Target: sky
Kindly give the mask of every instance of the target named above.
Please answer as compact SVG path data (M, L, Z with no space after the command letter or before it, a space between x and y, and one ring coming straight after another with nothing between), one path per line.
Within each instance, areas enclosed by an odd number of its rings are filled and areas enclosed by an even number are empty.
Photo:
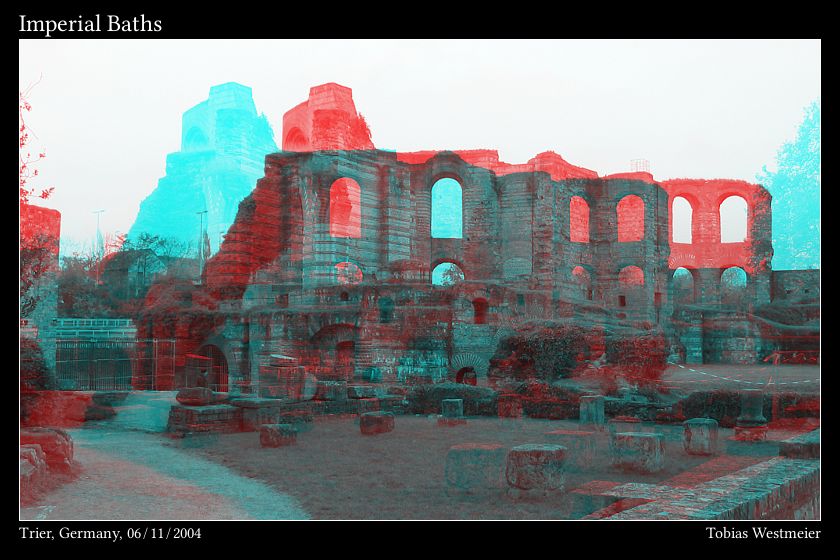
M646 158L657 181L680 177L741 179L753 182L764 164L772 169L778 147L794 137L805 107L821 94L821 46L819 40L316 40L87 40L19 40L19 82L21 89L33 84L28 122L37 137L33 145L46 150L47 158L40 163L38 187L55 186L54 195L42 204L62 211L62 251L93 243L99 209L103 232L128 232L140 205L165 174L165 156L179 149L181 113L207 98L212 85L233 81L252 87L257 110L266 114L280 145L282 114L307 98L311 86L333 81L352 88L357 109L365 116L378 149L404 150L497 148L503 161L521 164L540 152L554 150L571 163L605 174L629 171L631 159Z

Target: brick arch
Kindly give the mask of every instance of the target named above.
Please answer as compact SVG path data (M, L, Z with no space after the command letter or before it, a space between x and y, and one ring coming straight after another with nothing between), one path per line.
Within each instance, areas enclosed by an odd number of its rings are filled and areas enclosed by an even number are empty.
M569 200L568 207L569 233L569 238L571 242L590 243L591 218L591 203L585 198L574 194Z
M671 301L675 304L697 303L697 298L698 290L700 286L701 279L698 271L692 268L681 266L673 270L668 281L668 285L671 295ZM677 281L684 282L677 279L678 272L683 270L688 272L691 281L690 288L677 286Z
M701 209L701 203L693 194L687 193L680 193L670 197L668 209L668 239L670 243L684 243L691 244L695 242L695 237L698 211ZM689 241L675 241L674 234L674 205L678 199L683 199L688 203L690 210Z
M352 332L353 336L357 336L358 330L357 324L347 322L344 318L338 318L332 315L319 314L318 316L309 316L308 329L308 341L313 342L316 338L341 334L342 335Z
M489 356L482 356L473 352L465 352L454 355L450 361L450 371L453 377L460 370L466 367L473 367L476 373L482 376L486 376L489 365Z
M469 279L469 272L463 261L457 258L444 257L440 257L433 260L431 263L429 270L429 275L439 265L443 263L451 263L457 265L462 271L464 273L465 279Z
M633 242L643 240L645 235L645 221L646 203L643 197L637 194L632 193L623 195L616 204L617 228L617 236L618 242Z
M312 178L313 182L313 186L310 190L317 202L317 218L319 224L324 224L329 228L331 191L336 182L345 179L352 181L359 187L360 200L365 190L365 185L358 175L353 172L340 174L336 173ZM364 216L360 214L361 223L364 224Z
M625 286L644 286L647 282L646 276L643 268L635 264L628 264L628 265L620 267L618 271L618 280L620 285ZM641 278L641 284L636 283L640 276Z
M429 189L430 219L430 234L431 238L454 239L461 239L465 238L464 184L461 180L450 177L441 177L433 181ZM442 188L446 188L449 193L448 199L441 198L441 202L436 206L435 198L436 192L440 194ZM452 181L452 183L442 184L446 181ZM454 194L457 187L457 196Z
M192 353L202 355L205 349L211 347L217 348L225 360L225 371L226 379L223 381L226 386L229 382L230 376L238 373L248 380L250 376L248 368L242 367L234 357L234 353L231 347L231 342L221 334L217 333L203 340Z
M739 243L748 242L751 238L750 232L752 219L754 213L748 198L740 194L726 194L718 197L717 206L717 210L719 222L719 234L721 243ZM745 215L743 218L743 239L724 241L724 226L723 205L731 199L739 199L743 204L745 211ZM728 227L733 227L737 226L740 231L741 228L740 217L738 223Z
M283 151L308 151L311 149L309 141L301 128L293 126L285 136L283 142Z
M327 218L330 236L340 238L361 238L363 221L361 202L362 194L362 187L358 181L350 177L342 176L331 183L329 190L329 196L321 198L328 200L327 209Z

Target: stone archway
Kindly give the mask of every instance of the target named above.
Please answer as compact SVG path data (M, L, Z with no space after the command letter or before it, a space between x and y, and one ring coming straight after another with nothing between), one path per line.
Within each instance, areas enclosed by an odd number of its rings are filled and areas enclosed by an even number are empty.
M187 355L187 363L188 371L187 382L193 386L200 386L202 383L213 391L222 392L227 392L229 385L229 377L228 360L220 347L214 344L205 344L196 353Z

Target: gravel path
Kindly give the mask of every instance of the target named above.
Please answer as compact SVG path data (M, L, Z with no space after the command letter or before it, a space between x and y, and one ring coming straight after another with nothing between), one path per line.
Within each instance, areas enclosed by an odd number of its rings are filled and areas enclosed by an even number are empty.
M309 517L294 499L256 480L242 476L224 466L199 457L197 453L167 445L167 440L159 435L108 428L107 424L69 431L75 443L75 456L80 468L79 478L48 493L36 506L20 509L20 519L57 520L86 519L96 520L279 519L305 519Z

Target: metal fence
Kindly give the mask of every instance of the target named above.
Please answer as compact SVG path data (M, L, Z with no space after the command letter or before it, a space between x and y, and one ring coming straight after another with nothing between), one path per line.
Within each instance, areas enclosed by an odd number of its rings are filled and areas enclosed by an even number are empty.
M124 340L100 340L56 339L56 378L59 388L67 390L84 390L93 391L126 390L137 388L155 390L156 373L174 371L175 351L175 341L170 339Z

